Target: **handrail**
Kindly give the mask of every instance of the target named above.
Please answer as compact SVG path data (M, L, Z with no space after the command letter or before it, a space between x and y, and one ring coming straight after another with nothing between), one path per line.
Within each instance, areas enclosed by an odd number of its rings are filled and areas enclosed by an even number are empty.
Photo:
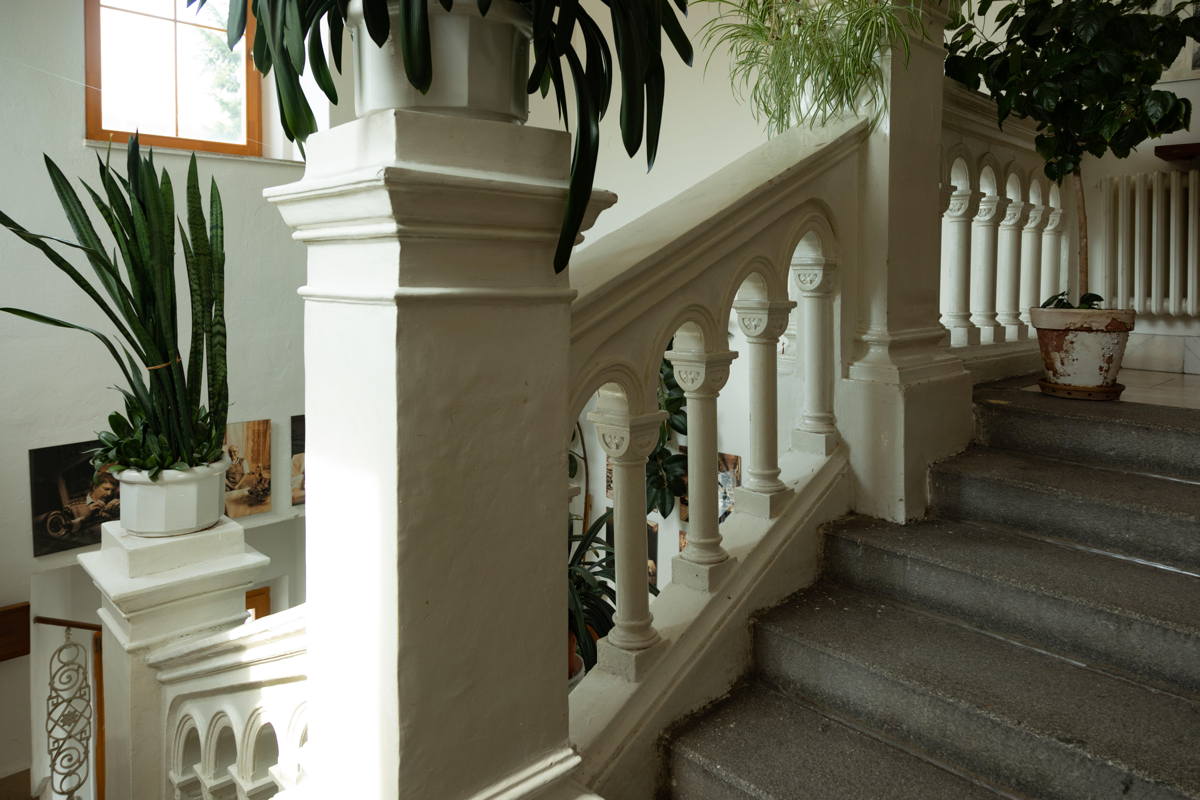
M42 616L35 616L32 621L36 624L41 624L99 632L103 630L102 626L97 623L89 623Z

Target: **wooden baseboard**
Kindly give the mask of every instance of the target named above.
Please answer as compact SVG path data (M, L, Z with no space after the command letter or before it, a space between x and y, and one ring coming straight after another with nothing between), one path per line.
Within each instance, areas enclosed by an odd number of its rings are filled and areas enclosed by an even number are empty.
M30 800L30 770L25 770L0 779L0 800Z

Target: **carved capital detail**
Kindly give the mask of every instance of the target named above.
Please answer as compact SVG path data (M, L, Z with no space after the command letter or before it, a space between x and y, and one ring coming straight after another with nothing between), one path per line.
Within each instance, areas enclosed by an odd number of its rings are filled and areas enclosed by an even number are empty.
M760 301L752 301L734 306L737 313L739 326L743 334L752 342L772 342L778 339L786 329L791 309L797 304L793 301L778 302Z
M1031 209L1031 205L1023 202L1011 201L1003 219L1000 224L1000 227L1009 229L1022 228L1026 225L1026 219Z
M660 411L632 418L627 416L600 411L589 413L589 418L595 425L602 448L608 456L617 462L643 462L657 444L660 424L666 417L666 413Z
M973 220L978 223L993 224L999 219L1003 217L1010 202L1008 198L994 195L989 195L980 199L977 213Z
M1063 214L1062 210L1058 208L1051 208L1047 216L1047 221L1043 232L1053 233L1057 233L1061 231L1061 227Z
M978 208L981 195L977 192L967 190L963 191L954 191L950 196L949 204L944 215L946 219L957 220L968 220L974 217Z
M816 267L806 266L792 269L792 276L797 286L804 295L827 295L831 293L835 285L833 267Z
M739 355L735 352L729 351L709 354L680 351L670 351L665 355L672 363L676 380L688 395L715 396L727 382L731 363Z
M1047 207L1041 205L1029 204L1029 211L1026 222L1024 226L1024 230L1029 231L1039 231L1048 220Z

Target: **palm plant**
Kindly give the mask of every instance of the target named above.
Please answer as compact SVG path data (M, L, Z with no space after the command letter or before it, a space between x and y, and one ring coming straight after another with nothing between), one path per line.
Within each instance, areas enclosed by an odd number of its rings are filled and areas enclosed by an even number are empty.
M751 109L773 135L800 124L818 126L843 113L861 111L877 121L888 105L882 56L898 46L907 60L911 34L923 35L922 0L820 0L697 0L718 4L720 13L704 27L703 39L711 54L720 47L728 48L731 61L731 80L736 90L748 92Z
M607 112L613 82L614 56L601 28L578 0L516 0L530 14L534 62L525 88L530 94L540 91L544 97L553 86L561 121L569 128L566 81L569 74L576 103L576 130L568 199L555 257L555 272L565 270L590 198L599 151L599 121ZM301 86L300 77L311 66L313 78L332 104L339 102L322 39L322 20L328 29L333 66L341 71L342 41L350 0L236 0L230 4L227 29L231 49L245 34L248 6L257 24L252 50L255 65L264 76L273 70L284 134L301 144L318 126ZM610 10L621 85L620 124L624 146L631 157L640 150L644 133L648 168L653 166L658 147L665 90L665 71L661 55L663 33L685 63L692 64L692 48L669 0L603 0ZM400 28L393 39L401 51L408 80L418 91L427 92L433 79L428 0L390 0L400 5ZM362 10L370 38L382 48L392 32L387 0L362 0ZM493 0L476 0L481 15L487 15ZM686 14L688 0L673 0L680 13ZM583 45L583 57L573 42L577 33ZM438 0L448 12L455 0ZM201 9L207 0L188 0Z
M91 459L97 470L145 469L156 479L164 469L186 469L220 460L228 405L223 279L224 271L223 210L215 180L210 187L209 220L205 218L194 155L189 165L186 196L187 229L178 221L187 271L191 316L189 358L186 368L181 355L177 321L174 192L167 170L157 173L152 153L142 158L136 136L130 138L126 177L98 157L100 188L83 185L116 246L110 256L75 189L52 159L44 157L47 170L76 242L33 233L0 211L0 224L43 253L52 265L70 278L101 310L118 333L116 341L97 330L32 311L6 307L2 311L47 325L83 331L103 343L125 378L124 413L115 412L109 416L110 431L98 433L101 445ZM84 277L50 242L81 250L95 273L100 289ZM203 404L202 386L207 383L207 406Z

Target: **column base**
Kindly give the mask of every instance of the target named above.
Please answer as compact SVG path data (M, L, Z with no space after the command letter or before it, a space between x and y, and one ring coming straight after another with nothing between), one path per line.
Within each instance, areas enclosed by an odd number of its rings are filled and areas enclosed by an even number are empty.
M979 332L979 343L986 345L1003 344L1006 340L1006 332L1004 327L996 324L989 324L977 328Z
M973 326L968 327L954 327L950 328L951 340L951 347L961 347L977 345L981 343L981 333L979 329Z
M818 432L796 429L791 432L792 449L799 452L823 456L831 455L836 449L840 441L840 436L836 432Z
M788 502L794 497L793 491L786 487L782 489L770 492L765 492L742 487L734 488L734 507L738 512L745 513L764 519L772 519L780 514Z
M716 591L732 571L738 560L730 557L723 561L711 564L698 564L686 559L681 555L677 555L672 558L671 582L694 590L711 593Z
M632 683L640 682L667 649L667 643L661 639L646 649L631 651L620 648L603 638L598 643L598 653L597 668Z
M1018 322L1014 323L1004 323L1005 338L1006 342L1013 343L1026 341L1031 338L1029 328L1023 323Z

